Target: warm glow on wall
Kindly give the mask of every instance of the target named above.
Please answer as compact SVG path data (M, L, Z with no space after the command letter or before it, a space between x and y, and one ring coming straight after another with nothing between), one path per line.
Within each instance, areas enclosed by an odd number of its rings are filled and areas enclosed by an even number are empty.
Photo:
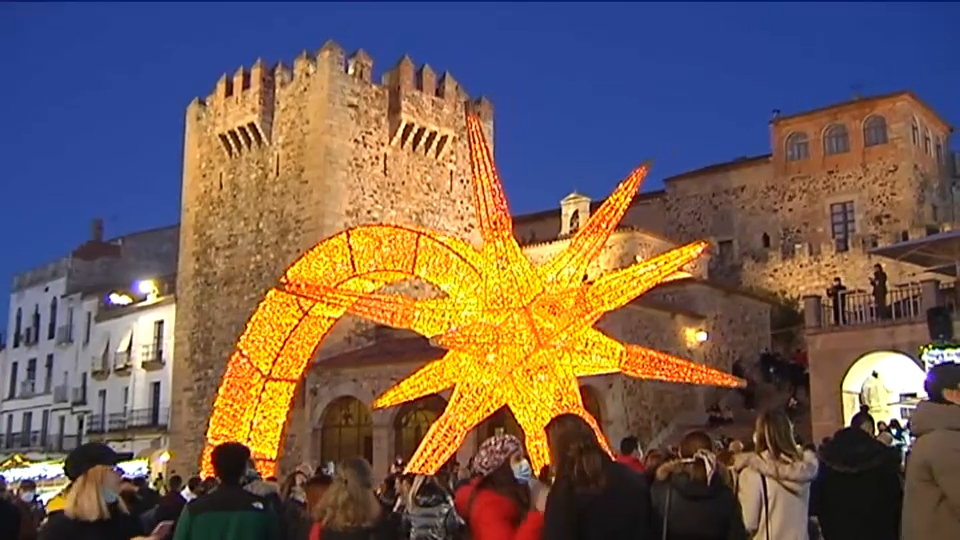
M697 242L606 275L589 284L581 278L600 252L634 198L647 169L639 167L616 190L571 240L565 250L538 267L531 264L513 237L512 219L478 118L467 117L473 174L474 204L483 244L481 250L439 232L391 225L369 225L348 230L321 242L292 266L252 316L227 367L209 423L203 467L207 474L212 446L232 439L249 445L263 474L273 474L294 389L316 348L334 323L348 311L378 323L415 330L449 350L443 358L430 363L380 396L372 406L379 408L394 406L454 387L445 411L431 427L408 465L408 472L433 474L455 453L470 430L502 406L509 407L526 434L527 448L536 471L549 461L544 428L554 416L570 412L586 419L603 439L598 426L582 404L577 377L621 372L634 377L673 382L734 386L742 382L717 370L646 348L622 344L592 327L604 313L617 309L678 272L702 253L707 243ZM373 292L385 285L411 279L426 281L446 293L442 298L423 300Z

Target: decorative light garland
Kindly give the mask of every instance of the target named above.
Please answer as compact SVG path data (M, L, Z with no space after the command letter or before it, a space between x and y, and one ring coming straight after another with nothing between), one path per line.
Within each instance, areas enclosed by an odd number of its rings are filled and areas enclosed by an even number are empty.
M955 362L960 363L960 344L953 342L937 341L925 345L920 348L919 357L925 370L929 370L932 367L939 364L949 362Z
M620 307L681 271L706 249L706 242L696 242L584 283L582 277L599 254L630 205L648 169L644 164L624 180L560 253L539 267L531 263L515 240L511 215L479 119L468 115L467 122L473 172L474 204L483 245L479 250L462 241L434 231L394 225L367 225L348 230L320 242L289 268L279 286L269 291L247 324L225 372L209 422L202 464L204 474L211 474L210 453L218 443L240 440L250 447L261 473L273 476L295 388L316 349L334 323L348 311L378 323L415 330L449 351L393 387L372 403L375 408L391 407L455 387L444 413L432 425L406 468L409 473L433 474L455 453L470 430L502 406L508 406L525 432L527 449L536 471L549 460L544 426L555 416L569 412L585 418L606 445L598 424L583 406L576 377L623 372L632 377L682 383L739 386L744 382L723 372L644 347L623 344L592 328L602 315ZM419 301L397 295L374 293L384 285L412 279L428 282L446 293L445 297Z

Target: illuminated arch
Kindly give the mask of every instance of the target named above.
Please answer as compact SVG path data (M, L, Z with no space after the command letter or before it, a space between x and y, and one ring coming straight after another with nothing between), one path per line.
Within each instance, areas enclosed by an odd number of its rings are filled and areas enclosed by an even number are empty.
M216 445L230 441L240 441L250 448L258 468L264 476L274 476L285 427L297 383L328 332L346 311L341 307L328 305L296 294L296 286L313 285L362 292L372 292L386 285L411 280L418 280L432 285L451 296L474 286L479 278L474 248L463 241L418 228L392 225L369 225L347 230L320 242L288 268L277 287L269 290L249 320L228 363L210 416L202 460L203 475L213 474L209 455Z
M926 375L917 360L902 352L889 350L871 352L861 356L850 365L841 382L843 405L844 425L848 425L852 417L859 408L859 395L863 384L874 371L878 373L885 387L889 390L892 400L902 394L917 393L919 398L924 396L923 386ZM877 418L876 420L888 420L885 418Z

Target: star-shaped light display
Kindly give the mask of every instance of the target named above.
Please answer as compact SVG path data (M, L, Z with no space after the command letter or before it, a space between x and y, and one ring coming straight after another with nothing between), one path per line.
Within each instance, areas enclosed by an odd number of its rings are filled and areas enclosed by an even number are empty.
M633 377L681 383L738 386L742 381L723 372L643 347L623 344L592 328L602 315L623 306L656 285L673 278L706 249L706 242L693 243L584 283L583 277L630 205L648 168L642 166L625 179L561 252L541 266L532 264L514 238L511 215L479 119L467 116L473 175L474 202L482 245L480 249L439 233L410 227L371 225L348 230L324 241L294 264L252 317L227 368L210 421L203 467L208 470L211 447L227 440L242 440L252 448L262 472L273 473L294 388L313 352L333 324L347 311L375 322L416 331L448 350L444 357L430 363L383 394L372 405L377 408L391 407L454 387L446 409L429 430L408 465L408 472L433 474L458 450L470 430L504 405L510 408L525 433L527 450L536 471L549 461L544 426L558 414L571 413L583 417L605 441L595 420L583 407L577 378L619 372ZM416 278L437 286L445 296L422 300L375 292L382 285Z

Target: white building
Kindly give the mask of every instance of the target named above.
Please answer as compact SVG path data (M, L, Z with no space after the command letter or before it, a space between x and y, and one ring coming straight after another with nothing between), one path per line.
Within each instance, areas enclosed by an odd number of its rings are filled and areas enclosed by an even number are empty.
M103 354L103 336L136 326L136 321L163 320L164 336L172 334L173 290L167 286L175 272L178 242L178 227L169 227L142 232L104 241L101 221L95 219L91 238L68 256L14 277L10 300L6 347L0 356L0 460L18 453L31 460L59 459L87 437L91 421L97 421L95 437L115 441L119 451L140 452L131 431L113 431L103 415L116 414L114 425L135 426L136 437L165 428L169 409L169 354L173 351L166 337L161 339L161 362L141 362L148 350L134 347L151 346L154 342L145 337L134 343L132 334L126 349L129 366L93 373L92 357ZM151 384L160 380L165 404L150 409ZM123 400L125 386L130 400L125 410L119 400L115 407L109 399ZM154 285L150 291L138 291L137 284L145 280ZM122 306L110 304L112 298L124 300ZM103 391L103 408L97 400ZM114 363L124 356L110 357ZM127 339L120 335L114 343Z
M91 413L86 425L87 439L108 442L116 451L133 453L135 458L148 458L157 466L162 465L167 447L167 431L171 398L173 335L175 304L171 286L165 296L155 280L140 283L136 289L154 289L142 298L125 297L117 304L93 295L92 301L98 303L94 328L89 345L83 349L82 356L90 373L89 404Z

